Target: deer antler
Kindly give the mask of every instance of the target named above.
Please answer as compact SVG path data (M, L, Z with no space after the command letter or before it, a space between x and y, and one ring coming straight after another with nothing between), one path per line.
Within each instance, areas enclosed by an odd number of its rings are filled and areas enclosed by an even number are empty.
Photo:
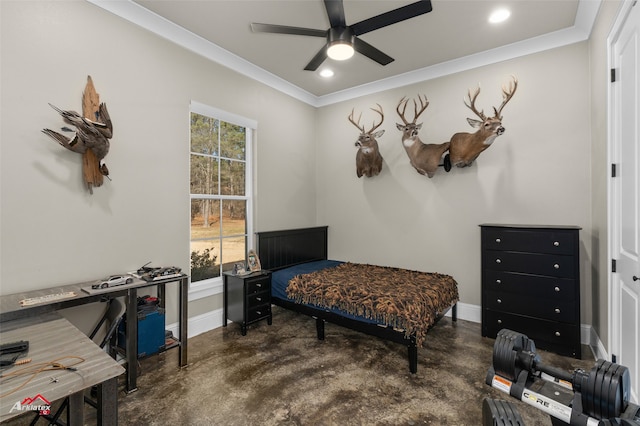
M427 99L426 95L422 95L424 96L424 102L420 94L418 94L418 98L419 98L421 104L421 108L419 112L418 113L417 104L414 98L414 101L413 99L414 106L414 110L415 114L413 122L415 125L415 121L416 123L418 117L425 111L429 104L429 102Z
M362 114L361 112L358 119L356 123L353 118L354 113L354 109L352 109L352 111L350 115L348 116L348 120L362 132L360 133L365 133L364 126L360 126L360 121Z
M364 125L360 126L360 121L363 113L360 113L357 121L354 121L354 108L348 118L349 121L353 124L364 134L370 134L376 129L381 126L384 120L384 115L383 110L380 104L376 104L378 107L378 109L374 108L369 108L373 111L377 113L381 116L381 120L377 125L374 119L372 126L372 128L368 131L365 130Z
M517 89L518 81L516 77L512 75L512 80L507 88L504 84L502 87L503 97L503 102L497 110L494 106L495 117L500 119L502 119L501 112L504 107L510 100L513 96Z
M464 99L464 102L466 106L474 112L477 116L483 120L483 121L487 119L488 118L484 115L483 111L478 111L476 107L475 106L475 102L481 90L479 84L477 88L472 92L470 88L468 91L468 95L470 103L467 103L466 99Z
M384 115L383 110L380 104L376 104L378 107L378 109L373 108L369 108L373 111L379 114L381 117L380 123L376 125L374 119L373 126L367 133L371 133L376 129L383 123L384 119Z
M409 123L406 119L404 113L405 115L406 108L408 101L407 97L403 97L400 101L396 109L397 112L400 117L405 125L408 125ZM403 105L403 109L401 113L400 109L400 106Z
M418 117L425 111L429 104L429 102L426 95L421 95L424 96L424 101L419 93L418 97L420 101L421 106L419 112L415 99L413 100L414 106L414 118L412 122L413 123L409 123L405 117L406 108L409 100L405 97L401 99L396 109L398 114L404 123L405 125L414 124L416 123ZM402 105L402 111L399 110Z

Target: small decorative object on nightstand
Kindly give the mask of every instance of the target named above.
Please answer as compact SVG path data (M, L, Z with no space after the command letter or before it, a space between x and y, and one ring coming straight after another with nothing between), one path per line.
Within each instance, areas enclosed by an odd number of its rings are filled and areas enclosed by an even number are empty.
M235 275L229 272L223 273L224 281L224 327L228 319L229 320L240 323L242 335L246 335L247 329L247 325L267 318L268 325L272 325L271 298L271 271L258 271L242 275Z

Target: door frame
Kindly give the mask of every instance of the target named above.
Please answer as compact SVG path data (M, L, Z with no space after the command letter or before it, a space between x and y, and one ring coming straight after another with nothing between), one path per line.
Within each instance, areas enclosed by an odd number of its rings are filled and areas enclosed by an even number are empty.
M615 232L618 226L617 215L615 214L614 195L615 188L614 178L609 172L607 186L607 225L608 253L607 258L608 280L608 341L607 350L609 359L613 353L619 353L621 346L621 340L619 335L620 325L615 314L618 310L621 303L619 295L619 280L612 267L612 261L617 255L618 238ZM624 0L618 12L607 39L607 70L614 69L614 46L621 34L624 25L634 4L635 0ZM616 147L614 143L615 136L619 129L615 127L613 112L615 107L614 90L613 83L608 83L607 88L607 171L617 161Z

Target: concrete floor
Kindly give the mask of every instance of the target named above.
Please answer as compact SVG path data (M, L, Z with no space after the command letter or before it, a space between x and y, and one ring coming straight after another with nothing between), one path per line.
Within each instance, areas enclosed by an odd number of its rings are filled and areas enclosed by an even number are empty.
M485 376L492 361L493 339L480 337L480 324L459 320L456 324L446 317L430 331L424 347L419 349L418 374L408 373L407 347L327 324L325 341L317 341L314 319L275 307L272 326L263 321L250 326L246 336L241 335L239 325L233 324L197 336L189 340L189 366L181 371L177 367L177 351L170 351L141 361L142 374L138 379L139 390L131 394L119 393L119 425L478 425L482 423L482 402L485 397L508 400L517 408L527 425L552 425L549 416L486 385ZM544 363L566 370L578 368L590 369L594 363L590 350L585 347L585 361L538 351ZM13 419L8 425L28 424L32 417Z

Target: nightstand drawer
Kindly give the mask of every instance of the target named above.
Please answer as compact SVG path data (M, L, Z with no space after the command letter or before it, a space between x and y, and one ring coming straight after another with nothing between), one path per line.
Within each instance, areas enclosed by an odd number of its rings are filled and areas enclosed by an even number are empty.
M271 307L270 303L265 305L257 306L258 307L249 308L247 318L247 323L249 323L265 318L269 317L271 314Z
M525 297L529 296L542 298L546 298L551 301L560 300L575 300L578 296L577 282L573 279L552 277L521 273L487 269L483 271L483 281L485 290L489 291L500 292L516 293Z
M576 251L575 242L575 234L572 232L565 232L558 230L528 230L504 228L486 228L482 238L483 248L494 250L517 251L556 254L562 254L571 255Z
M261 277L258 278L247 280L247 294L252 294L266 291L270 292L270 277Z
M247 304L249 308L255 307L266 303L270 303L271 297L270 292L266 291L268 292L255 293L247 296Z
M553 301L545 299L529 297L512 293L486 291L483 296L483 306L491 310L517 314L555 321L567 322L576 321L577 312L574 301Z
M504 251L486 250L483 254L483 268L487 269L516 272L528 273L555 277L574 278L576 274L575 267L575 257L571 256Z

